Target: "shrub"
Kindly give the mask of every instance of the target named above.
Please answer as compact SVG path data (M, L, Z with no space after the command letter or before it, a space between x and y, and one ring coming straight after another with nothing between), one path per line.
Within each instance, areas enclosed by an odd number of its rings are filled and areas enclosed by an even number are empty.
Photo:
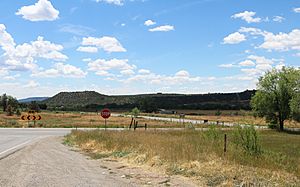
M16 115L19 116L21 115L21 113L20 109L17 109L16 111Z
M215 116L219 116L223 113L219 110L218 110L215 112Z
M239 126L235 129L234 134L234 143L238 146L239 146L247 153L251 155L257 155L261 154L262 150L261 149L261 145L259 140L259 136L257 132L253 126L249 126L241 127Z
M217 126L212 125L208 127L210 128L205 132L205 134L208 139L217 140L219 137L220 139L221 134L221 131L220 130L215 127Z

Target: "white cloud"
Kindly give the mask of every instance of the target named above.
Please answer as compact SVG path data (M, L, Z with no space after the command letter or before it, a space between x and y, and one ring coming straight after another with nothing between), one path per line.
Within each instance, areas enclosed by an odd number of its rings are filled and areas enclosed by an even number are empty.
M1 55L0 68L4 66L7 70L20 71L27 71L25 70L35 71L38 69L38 65L36 63L38 59L44 59L58 61L64 61L68 59L68 57L60 52L64 49L62 45L55 44L49 41L44 40L44 38L39 36L36 41L32 41L29 43L25 43L18 45L16 45L12 36L6 31L6 27L2 24L0 24L0 46L5 53Z
M84 62L89 62L93 60L90 58L85 58L81 60Z
M95 32L95 29L88 27L80 25L66 24L64 24L59 26L59 31L61 32L70 33L74 35L81 36L86 36L90 34L91 33Z
M128 75L126 76L131 75L135 74L136 73L132 70L130 69L126 69L128 70L123 70L119 72L123 75Z
M93 71L97 73L95 74L101 75L105 75L105 76L109 75L108 72L108 71L113 70L120 70L124 72L130 72L127 70L132 70L136 68L136 67L137 66L128 64L128 59L114 59L116 58L109 60L102 59L98 59L94 61L89 62L88 65L89 71Z
M15 43L13 38L6 30L6 29L5 25L1 24L0 25L0 45L3 50L7 52L12 51L13 51L16 44Z
M253 66L256 64L252 61L250 60L246 60L241 62L238 64L241 66Z
M244 68L240 70L248 75L246 76L251 76L256 79L260 76L261 76L266 72L270 70L275 67L276 68L280 67L278 66L283 67L284 65L284 61L281 59L269 59L263 56L250 55L246 61L248 60L253 62L255 67L253 68L246 69ZM280 63L277 63L278 62Z
M51 21L55 20L59 18L59 11L55 9L52 5L50 1L46 0L39 0L38 2L33 5L25 6L21 7L16 14L17 15L21 15L24 19L32 21Z
M57 63L56 63L53 68L42 71L36 72L31 75L34 77L49 77L47 78L54 77L66 77L77 78L81 78L85 77L87 73L83 71L79 68L69 64Z
M245 35L238 32L234 32L236 33L233 33L229 35L223 39L224 44L237 44L241 42L246 40L246 39Z
M3 79L12 81L17 80L15 79L21 76L20 74L15 74L17 75L8 75L4 77L3 78ZM0 77L1 75L1 70L0 72Z
M123 4L124 0L94 0L97 2L104 2L110 4L119 5L117 6L122 6L124 3Z
M27 88L37 88L39 85L40 84L33 80L30 80L27 84L22 87Z
M181 70L179 71L173 75L165 76L167 75L161 75L149 72L149 74L147 71L147 74L139 74L135 75L123 80L120 80L120 81L125 83L142 82L153 85L179 85L192 83L199 82L206 80L207 81L211 81L215 80L215 77L204 77L206 78L196 76L196 77L191 76L188 71L184 70Z
M84 46L89 46L96 47L110 53L113 52L126 52L126 50L116 38L107 36L106 36L99 38L91 37L87 37L83 38L82 43L80 43Z
M151 26L156 24L156 22L151 20L148 20L144 22L144 25L147 26Z
M143 74L149 74L150 72L150 70L145 69L142 69L138 70L138 73Z
M295 29L288 33L280 33L276 35L277 34L270 33L266 34L264 38L264 43L260 45L260 48L268 49L269 50L286 51L291 49L296 50L300 50L300 30L296 29Z
M300 8L295 8L292 10L296 13L300 13Z
M224 68L230 68L237 67L237 66L231 63L229 64L220 64L219 67Z
M231 17L235 19L239 18L247 22L248 23L256 23L261 22L261 18L258 17L254 18L254 17L256 14L256 12L249 11L245 11L240 13L235 14L232 16Z
M248 59L252 60L256 62L256 64L268 64L270 65L274 63L274 59L267 59L267 58L262 56L250 55L249 57L248 55Z
M178 71L175 75L175 76L182 77L189 77L190 76L189 72L188 72L184 70L180 70L182 71Z
M164 26L160 26L153 28L149 29L150 32L166 32L175 30L174 26L168 25L162 25Z
M77 48L77 51L91 53L97 53L98 52L98 48L96 47L85 47L81 46Z
M274 16L273 19L274 22L279 22L280 23L284 21L286 19L284 17L280 16Z

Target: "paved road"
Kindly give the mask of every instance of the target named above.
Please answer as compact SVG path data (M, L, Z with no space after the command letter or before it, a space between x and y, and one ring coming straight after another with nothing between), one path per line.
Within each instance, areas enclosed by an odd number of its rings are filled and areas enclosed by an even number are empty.
M70 132L73 129L47 129L43 128L37 129L7 129L0 129L0 187L12 186L17 187L25 187L29 186L34 187L62 187L71 187L75 186L86 187L110 186L114 187L141 186L165 186L166 184L174 186L196 186L192 182L163 174L155 172L151 172L134 167L124 165L116 160L93 160L82 154L77 151L73 151L68 147L62 144L62 136ZM109 129L112 130L121 130L119 129Z
M35 129L26 128L28 129L19 128L21 129L13 128L0 128L0 159L20 149L21 149L27 145L31 144L40 139L52 136L63 136L71 132L71 129L62 129L64 128L50 129L46 128L40 129L35 128Z

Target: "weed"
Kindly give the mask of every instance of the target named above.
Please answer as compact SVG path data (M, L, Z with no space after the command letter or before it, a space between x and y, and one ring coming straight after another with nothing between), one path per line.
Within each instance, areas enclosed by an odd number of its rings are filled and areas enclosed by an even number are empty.
M258 155L262 153L261 147L259 139L259 136L257 132L253 126L248 126L242 127L238 126L234 131L234 143L237 145L241 146L245 152L251 155Z

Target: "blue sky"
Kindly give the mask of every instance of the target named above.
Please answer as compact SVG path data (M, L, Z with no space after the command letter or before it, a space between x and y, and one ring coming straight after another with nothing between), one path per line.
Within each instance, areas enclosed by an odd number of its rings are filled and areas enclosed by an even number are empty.
M51 96L61 91L73 91L94 90L104 94L132 94L161 92L166 93L188 93L235 92L255 88L258 77L273 68L280 68L284 66L300 67L300 2L289 0L264 1L258 0L107 0L29 0L25 1L11 0L0 2L0 93L7 93L19 98L34 96Z

